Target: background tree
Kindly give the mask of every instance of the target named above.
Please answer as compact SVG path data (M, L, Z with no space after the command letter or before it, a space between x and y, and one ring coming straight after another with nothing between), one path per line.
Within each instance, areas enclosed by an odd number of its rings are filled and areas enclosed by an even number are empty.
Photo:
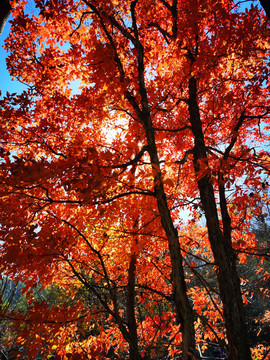
M59 356L95 356L108 353L112 338L119 354L128 353L131 359L154 355L161 340L166 343L166 352L181 351L184 359L192 359L195 352L195 342L213 335L218 340L224 333L225 324L230 359L247 360L251 358L241 290L236 264L245 260L241 253L257 249L257 244L247 225L261 197L260 192L251 196L250 188L267 186L263 179L269 172L269 154L259 146L267 139L268 105L268 25L265 16L254 6L242 14L233 1L157 1L137 1L57 1L53 2L35 1L37 11L33 14L26 14L23 1L12 4L13 12L12 30L6 45L11 51L7 62L11 75L30 86L21 94L7 94L1 103L1 194L2 272L15 280L22 279L29 290L39 282L44 288L54 283L65 290L70 298L77 299L76 306L51 306L35 302L30 312L20 338L29 340L29 355L38 347L57 351ZM195 259L215 267L219 289L214 296L207 283L194 267ZM82 319L90 329L101 311L105 315L94 335L83 340L77 325ZM204 289L189 285L184 268L201 279ZM83 292L96 296L93 305L75 297L83 286ZM202 320L208 331L204 334L195 331ZM200 304L206 299L212 303L210 312ZM183 209L189 210L189 221L183 219ZM199 224L200 216L205 216L206 226ZM152 337L145 336L145 326Z

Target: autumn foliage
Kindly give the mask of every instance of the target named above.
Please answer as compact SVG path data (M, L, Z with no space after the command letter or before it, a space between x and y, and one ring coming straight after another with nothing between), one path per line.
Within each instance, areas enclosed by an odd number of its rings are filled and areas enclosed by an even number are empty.
M247 257L258 256L257 269L265 280L269 276L266 267L260 267L268 256L265 245L257 242L250 229L250 220L264 209L257 204L267 204L268 175L270 170L269 139L269 23L263 12L253 5L243 11L232 0L159 0L111 1L79 0L32 1L32 12L25 0L12 1L11 31L5 45L9 53L7 64L11 76L27 85L21 94L2 94L1 107L0 191L1 273L14 281L22 281L28 304L25 311L12 311L6 314L18 333L18 342L31 360L39 352L61 359L154 359L180 356L184 359L196 359L196 344L206 345L210 340L219 343L233 360L264 359L268 350L265 344L257 344L251 350L244 308L247 298L241 292L243 280L236 264L245 264ZM33 296L38 291L49 296ZM270 320L266 312L263 321Z

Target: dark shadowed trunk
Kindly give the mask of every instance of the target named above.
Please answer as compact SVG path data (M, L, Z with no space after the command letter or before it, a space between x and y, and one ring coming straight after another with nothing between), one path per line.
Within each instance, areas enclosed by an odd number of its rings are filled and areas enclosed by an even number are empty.
M136 266L136 254L132 254L129 265L128 274L127 298L126 302L127 306L127 320L130 339L129 348L130 346L130 360L138 360L141 358L139 354L138 347L137 326L135 312L135 288Z
M207 224L209 238L214 256L215 262L218 268L217 273L221 299L223 303L225 323L229 345L229 355L231 360L247 360L251 359L243 304L240 286L240 282L236 268L236 260L231 241L231 237L230 218L227 209L225 194L220 187L220 192L221 208L223 224L223 232L220 227L216 203L213 186L211 182L208 174L202 174L197 181L203 208L205 213ZM207 154L206 150L197 100L197 85L195 77L191 77L189 81L189 108L190 120L194 137L194 167L197 174L200 169L200 161L203 161L207 166Z
M260 0L261 6L263 7L266 14L269 20L270 18L270 4L269 0Z
M172 275L174 296L174 300L177 314L181 324L182 339L183 347L183 360L192 359L192 355L195 351L195 341L194 320L193 311L187 295L187 291L184 274L182 258L177 230L173 223L168 205L167 200L162 181L161 172L159 166L159 160L155 141L153 128L150 115L142 117L148 142L149 152L153 169L156 174L154 181L154 186L156 198L162 225L165 231L169 244L170 255L172 268Z
M168 206L167 199L162 180L159 157L156 144L152 120L148 102L148 97L145 82L144 53L144 49L140 41L137 26L135 10L137 2L136 0L131 3L132 23L134 31L134 44L137 50L137 64L140 99L140 107L135 99L127 90L126 97L134 109L144 128L147 141L148 152L150 157L153 171L156 175L154 177L154 189L162 225L168 239L171 263L172 267L172 276L174 299L177 315L181 323L181 327L183 351L183 360L191 360L194 358L191 354L195 352L195 340L194 319L192 307L187 296L187 289L185 281L182 257L180 247L178 233L172 221L170 210Z
M11 6L9 2L9 0L0 0L0 37L1 35L3 30L6 22L8 19L9 15L11 11Z

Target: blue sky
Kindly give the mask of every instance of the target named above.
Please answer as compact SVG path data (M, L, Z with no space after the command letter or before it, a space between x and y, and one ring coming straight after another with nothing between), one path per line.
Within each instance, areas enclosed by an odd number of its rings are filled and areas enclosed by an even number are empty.
M2 92L1 97L5 96L6 92L12 93L17 92L19 93L27 87L25 86L18 81L17 80L13 81L12 82L11 76L10 76L6 66L5 60L7 56L7 53L5 49L3 49L4 41L8 36L9 32L10 25L8 21L4 28L3 32L0 37L0 91Z
M21 93L24 89L28 88L17 80L12 81L12 79L7 69L5 60L7 56L7 53L5 49L3 49L4 42L7 37L8 37L10 30L10 25L9 21L13 18L10 16L7 23L5 25L3 32L0 36L0 90L2 94L1 94L0 98L1 98L6 95L6 92L13 93ZM35 6L35 4L33 0L29 0L25 7L27 11L27 12L31 13L36 11Z

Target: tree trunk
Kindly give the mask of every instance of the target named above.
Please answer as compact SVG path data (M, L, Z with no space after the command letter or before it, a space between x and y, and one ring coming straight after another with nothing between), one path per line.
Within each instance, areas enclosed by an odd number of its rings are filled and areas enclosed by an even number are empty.
M194 318L192 307L187 296L187 289L184 274L183 263L177 230L173 223L168 205L167 200L162 181L161 173L159 165L159 161L150 114L142 119L143 121L146 133L151 161L153 165L153 170L156 174L154 178L154 188L158 207L162 225L165 231L168 240L172 270L172 278L174 295L174 299L177 315L181 323L181 327L183 350L183 359L186 360L193 359L192 353L193 355L195 352L195 341Z
M0 0L0 37L1 35L3 30L6 22L8 19L9 15L11 11L11 6L9 0Z
M225 325L229 344L229 359L234 360L251 360L247 329L239 279L236 267L236 258L232 247L231 240L230 219L228 213L225 214L224 203L223 204L223 222L224 220L223 228L226 228L227 235L222 231L220 227L213 185L210 181L209 174L202 174L197 181L203 208L205 213L209 238L215 261L218 268L217 273L221 299L223 303ZM197 100L197 80L192 76L189 81L189 110L190 120L194 137L194 153L193 160L196 173L200 171L200 161L203 161L207 166L207 154L206 150Z
M168 239L171 263L172 267L172 278L174 295L174 299L177 315L181 323L181 327L183 350L183 360L191 360L194 358L191 354L195 352L195 340L194 319L192 307L187 296L187 289L184 276L183 264L178 235L178 233L173 223L167 201L166 195L162 181L159 158L155 138L151 115L149 107L148 98L145 82L144 53L144 49L140 41L136 22L135 7L138 1L134 0L131 4L132 21L134 32L134 36L136 41L135 46L137 50L137 61L139 92L141 97L140 102L140 108L136 99L127 90L125 94L127 99L130 103L137 114L138 118L144 127L148 147L148 151L151 161L153 173L155 173L154 180L154 189L162 225Z
M195 354L195 339L194 320L193 311L187 295L187 291L184 274L182 259L177 231L173 224L167 204L166 197L162 184L155 187L158 206L161 218L162 225L166 233L168 239L169 245L170 256L172 267L172 275L174 295L174 300L178 317L180 321L181 325L183 348L183 359L193 359L192 354Z
M127 317L128 327L130 338L129 349L130 347L130 360L138 360L141 358L139 354L138 347L137 327L135 313L135 287L136 265L136 254L132 254L129 265L128 274L127 298Z

